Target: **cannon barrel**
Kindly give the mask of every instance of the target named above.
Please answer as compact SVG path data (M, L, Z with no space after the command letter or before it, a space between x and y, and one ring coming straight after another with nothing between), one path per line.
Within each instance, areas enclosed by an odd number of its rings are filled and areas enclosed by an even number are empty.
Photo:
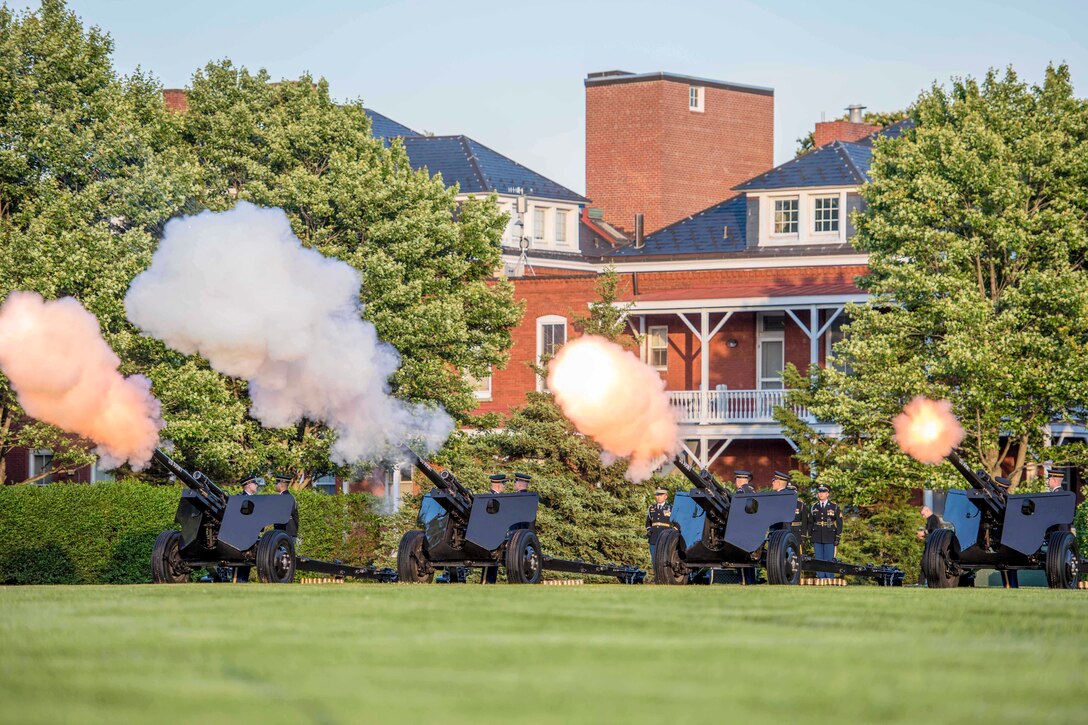
M453 474L447 471L438 472L411 449L405 446L403 448L410 457L415 467L438 489L447 494L454 505L456 515L466 523L470 512L473 501L473 494L459 482Z
M1002 514L1005 510L1007 503L1007 493L998 486L988 474L983 471L972 471L968 465L952 450L946 457L956 470L970 483L973 488L983 493L987 503L995 514Z
M196 494L201 506L216 520L221 521L226 509L228 498L228 494L201 472L189 472L160 449L156 449L152 457L169 471L173 476Z
M720 486L709 471L704 470L697 472L685 463L678 456L673 460L676 466L695 487L704 492L711 503L714 515L719 519L719 523L724 523L728 516L729 509L731 505L731 496L727 490Z

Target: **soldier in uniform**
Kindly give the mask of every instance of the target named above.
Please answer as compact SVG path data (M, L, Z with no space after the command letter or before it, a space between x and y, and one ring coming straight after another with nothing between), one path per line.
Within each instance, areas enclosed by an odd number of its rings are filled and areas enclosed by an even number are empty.
M794 519L789 525L790 530L796 535L798 545L802 544L807 526L806 527L808 509L803 503L799 496L795 508L795 514ZM792 491L796 492L796 487L789 478L788 474L780 471L775 471L772 478L772 489L776 491Z
M843 526L843 521L840 507L829 500L829 489L828 485L820 484L817 490L818 501L811 507L809 522L809 536L814 546L816 559L827 561L835 560L835 550L839 543ZM833 578L832 574L828 572L819 572L819 578Z
M1047 483L1048 492L1054 493L1063 490L1065 474L1061 469L1051 467L1048 472Z
M506 473L497 473L489 476L489 480L490 492L494 494L501 494L505 493L505 487L508 479ZM483 568L481 576L481 584L496 584L499 566L489 566Z
M924 541L929 534L943 527L940 519L932 510L929 506L923 505L920 510L920 514L924 521L924 526L918 529L917 533L917 537ZM927 582L923 568L920 573L918 582L920 586L924 586Z
M655 503L649 507L645 523L648 542L652 560L654 555L654 550L657 539L661 533L670 526L671 516L671 507L667 501L668 492L665 488L659 487L655 490Z
M285 476L276 476L275 489L278 494L289 494L289 484L291 479Z
M752 475L749 471L739 470L734 470L734 476L735 484L737 493L754 493L754 490L750 484L751 483Z
M529 485L531 481L531 476L528 474L519 472L515 474L515 493L529 493Z

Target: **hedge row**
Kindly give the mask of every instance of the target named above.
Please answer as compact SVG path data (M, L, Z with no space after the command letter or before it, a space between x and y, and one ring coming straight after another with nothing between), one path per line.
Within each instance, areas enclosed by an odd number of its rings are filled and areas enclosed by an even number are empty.
M90 485L12 486L0 487L0 582L8 584L123 583L150 582L150 554L155 537L165 529L175 528L174 515L182 488L171 486L153 486L138 482L119 482ZM298 552L313 558L365 562L375 557L380 534L379 516L373 511L373 497L363 494L331 496L306 491L296 494L300 518Z

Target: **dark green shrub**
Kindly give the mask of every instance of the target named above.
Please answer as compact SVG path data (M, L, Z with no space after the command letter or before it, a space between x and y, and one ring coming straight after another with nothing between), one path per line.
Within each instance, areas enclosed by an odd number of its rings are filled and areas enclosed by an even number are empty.
M836 553L838 558L847 562L861 564L893 564L904 570L907 584L917 582L924 542L916 537L916 532L924 523L915 508L898 508L860 515L845 517L841 544Z
M174 527L174 517L181 487L154 486L138 482L125 481L92 485L59 484L44 487L28 486L0 487L0 582L14 584L104 583L137 583L150 581L150 556L154 538L163 530ZM373 497L363 494L328 496L304 490L296 495L300 518L299 553L315 558L365 563L375 557L381 520L372 510Z

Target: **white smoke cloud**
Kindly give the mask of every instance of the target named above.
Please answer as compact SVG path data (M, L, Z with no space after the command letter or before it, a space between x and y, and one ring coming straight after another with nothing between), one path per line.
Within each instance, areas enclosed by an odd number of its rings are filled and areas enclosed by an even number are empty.
M118 371L120 360L102 337L97 319L72 297L45 302L37 293L17 291L10 294L0 308L0 368L9 379L21 405L28 415L94 441L102 468L111 469L126 461L136 469L143 469L151 460L162 426L159 401L150 394L150 380L138 375L125 378Z
M282 428L305 418L326 423L338 434L331 455L338 464L369 460L392 453L390 446L413 437L432 450L442 445L454 427L446 411L406 403L389 395L388 380L401 363L397 350L379 340L374 326L360 317L360 274L349 265L302 246L282 209L263 209L244 201L228 212L207 212L169 222L150 267L133 281L124 303L129 318L137 327L185 354L202 354L217 371L249 381L252 416L267 427Z

